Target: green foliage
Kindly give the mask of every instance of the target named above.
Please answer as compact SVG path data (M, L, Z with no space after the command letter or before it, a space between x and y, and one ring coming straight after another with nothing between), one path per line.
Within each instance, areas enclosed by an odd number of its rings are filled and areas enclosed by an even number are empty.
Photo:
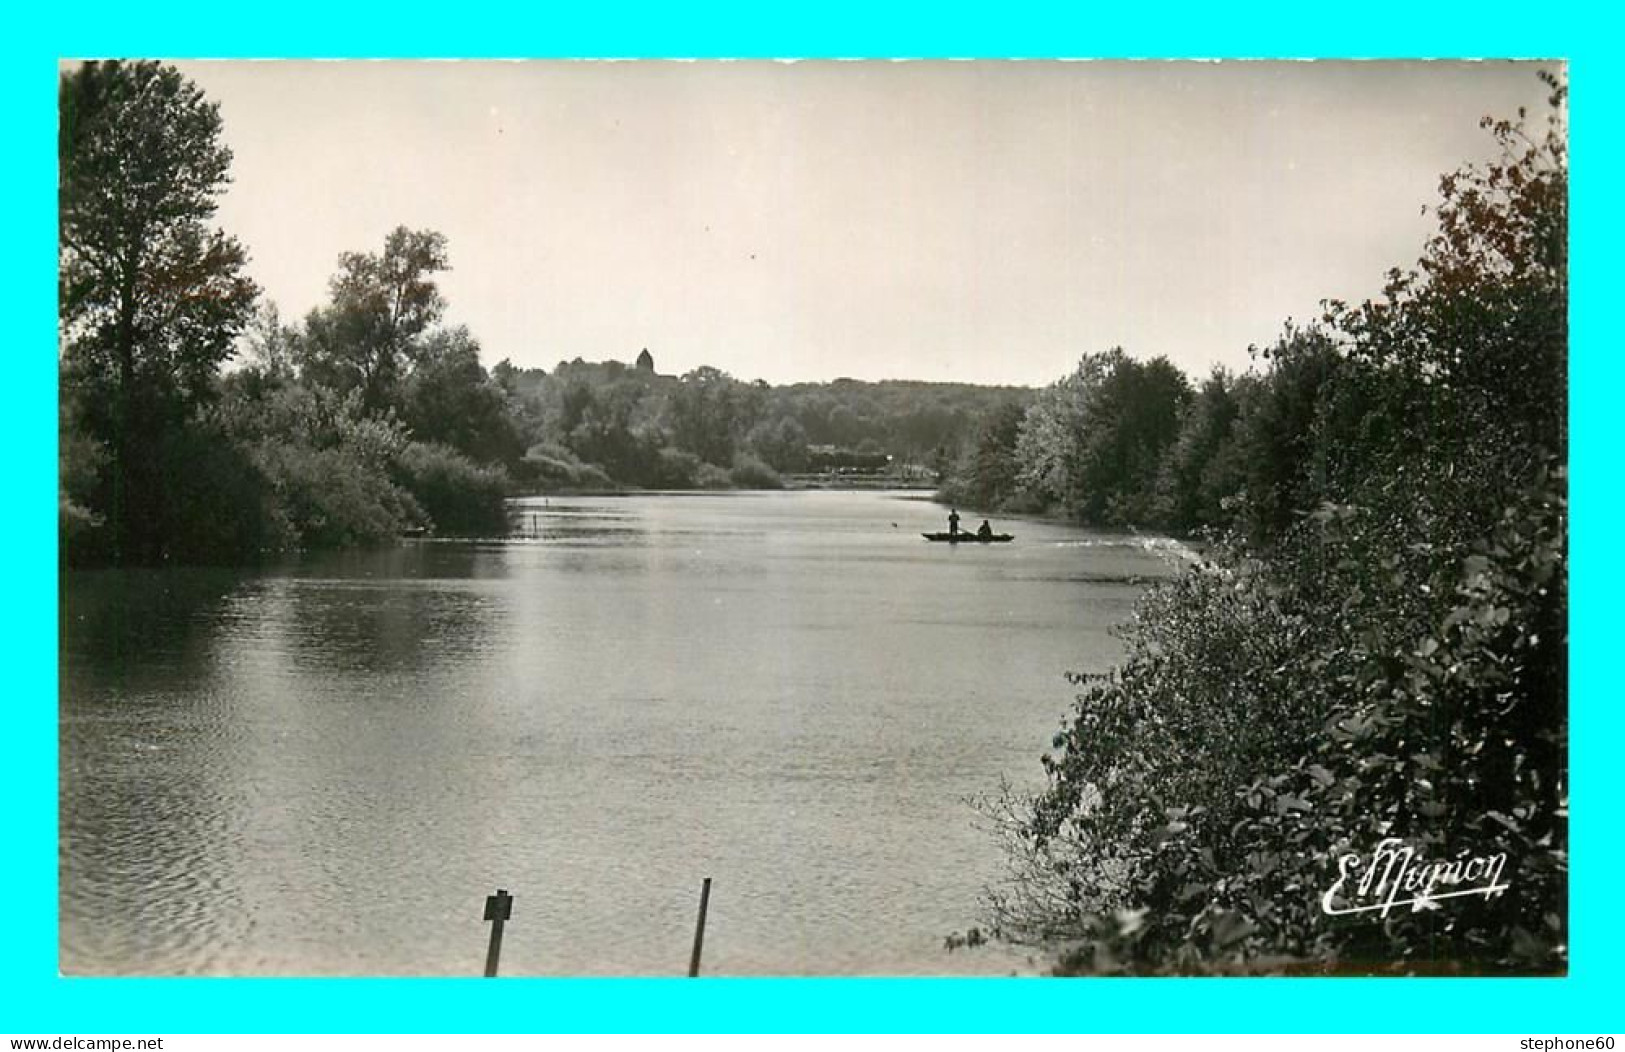
M755 426L760 402L748 394L749 388L736 382L725 373L710 367L701 367L683 376L671 394L668 409L669 432L675 445L696 454L702 460L715 465L730 464L742 436Z
M1331 496L1325 459L1340 452L1323 440L1318 426L1324 404L1347 384L1351 367L1338 352L1331 337L1317 329L1301 330L1289 325L1280 340L1263 354L1269 370L1249 391L1236 420L1234 438L1241 462L1243 502L1239 504L1235 524L1261 543L1286 531L1306 511Z
M525 454L524 463L527 470L544 492L593 491L610 491L618 488L613 480L597 466L582 463L573 452L562 446L544 443L531 447Z
M774 469L757 457L743 453L736 456L732 467L728 474L730 484L736 488L761 490L783 489L783 480Z
M969 466L976 477L966 489L972 493L1010 493L1020 488L1041 504L1057 507L1075 520L1091 524L1120 525L1148 524L1157 521L1159 476L1165 454L1179 435L1183 410L1190 397L1189 383L1178 369L1162 357L1142 364L1116 348L1104 354L1084 356L1074 372L1040 393L1020 423L1013 456L990 463L984 456Z
M998 935L1054 948L1061 973L1112 974L1563 972L1567 961L1567 565L1566 428L1560 406L1566 368L1566 276L1559 236L1567 221L1561 119L1539 144L1511 124L1490 124L1508 152L1502 163L1446 178L1439 230L1414 272L1392 274L1384 298L1355 308L1331 303L1322 326L1288 332L1265 356L1266 371L1235 386L1211 379L1192 404L1160 474L1166 516L1210 523L1216 495L1236 527L1198 568L1149 593L1125 633L1127 659L1108 677L1077 677L1084 688L1047 761L1048 788L1030 799L1008 791L983 803L1006 848L1010 875L988 898ZM1326 915L1320 898L1337 880L1339 856L1370 853L1391 837L1431 860L1506 854L1509 890L1391 914Z
M1183 533L1236 527L1264 547L1325 500L1339 501L1399 474L1417 448L1452 468L1449 481L1471 480L1485 509L1499 508L1546 455L1566 450L1567 181L1563 85L1551 79L1554 116L1545 135L1530 135L1521 122L1484 121L1502 151L1497 162L1443 177L1437 229L1413 271L1391 270L1382 298L1354 306L1329 300L1319 324L1287 327L1279 341L1257 354L1258 367L1239 377L1215 376L1192 398L1185 380L1168 362L1135 363L1118 350L1084 357L1074 372L1040 393L1026 413L1012 458L989 454L999 446L979 443L944 486L944 494L981 508L1018 507L1029 501L1089 525L1146 525ZM1464 530L1488 528L1483 519L1453 523Z
M200 417L212 396L214 378L250 315L257 289L243 272L246 260L241 244L208 225L228 178L231 153L221 141L218 109L172 67L158 62L87 62L64 74L60 81L59 314L62 347L61 394L76 427L105 459L79 459L78 493L64 505L64 553L69 558L94 557L133 562L210 556L213 508L193 503L210 493L191 483L187 460L165 460L166 455L189 455L201 446ZM194 552L171 527L205 546ZM76 550L83 540L95 550Z
M1118 353L1113 355L1104 380L1091 394L1085 430L1071 451L1073 476L1067 502L1075 518L1086 521L1103 521L1117 526L1152 522L1156 482L1163 457L1178 435L1181 415L1190 396L1189 385L1182 373L1163 357L1141 364Z
M1018 402L1008 402L984 415L976 430L976 435L952 481L944 486L941 496L948 502L991 511L1010 511L1020 509L1023 492L1018 482L1018 442L1028 410Z
M364 409L359 389L342 396L329 389L287 379L276 381L246 370L233 376L215 413L226 441L244 449L264 481L265 544L274 548L323 548L378 544L396 535L402 528L422 524L423 513L412 498L391 479L391 467L409 444L404 429L391 414L370 414Z
M671 446L660 450L657 456L656 467L652 477L657 488L668 489L692 489L698 487L703 462L697 454Z
M778 416L762 420L753 427L747 436L746 443L756 456L776 471L793 473L805 470L807 466L809 441L806 430L794 416Z
M724 469L704 461L696 454L673 447L666 447L658 452L651 478L655 488L676 490L728 488L730 482L728 474Z
M1243 490L1245 483L1245 458L1236 435L1236 422L1241 413L1241 398L1246 396L1249 378L1238 378L1217 367L1193 397L1181 423L1179 433L1164 457L1157 485L1154 519L1162 526L1184 533L1223 525L1231 519L1225 505L1227 500Z
M96 533L104 524L102 517L92 510L95 490L107 458L105 448L81 429L72 417L72 402L64 398L59 407L59 534L63 555L70 558L96 544Z
M510 415L529 445L545 444L568 450L575 459L597 465L620 485L653 488L716 487L741 455L753 456L781 475L819 470L812 447L826 444L842 451L871 450L878 461L917 464L943 457L971 438L980 408L1023 400L1025 393L1014 389L893 381L871 384L851 380L772 387L760 381L745 383L713 368L702 367L680 377L633 369L620 362L589 363L579 359L560 363L551 374L500 363L493 374L508 398Z
M1047 505L1060 505L1074 488L1073 480L1076 445L1087 424L1091 397L1103 382L1109 359L1107 355L1085 355L1074 371L1043 390L1029 407L1019 428L1015 457L1016 485Z
M508 527L506 500L511 484L507 473L497 465L482 465L446 446L431 443L413 442L407 445L396 460L396 476L426 515L428 522L438 533L460 535L504 535Z
M216 368L231 353L233 338L247 320L257 289L241 272L246 259L239 243L206 225L229 178L230 152L222 142L218 107L173 68L158 62L87 62L62 77L60 96L60 315L69 354L81 368L75 378L115 397L132 397L135 385L155 389L146 393L190 403L205 400Z
M678 378L616 363L563 362L552 374L502 363L487 375L472 333L442 324L447 307L436 278L450 267L446 238L433 230L393 229L379 250L341 253L326 302L292 325L269 303L256 312L241 245L207 225L231 166L216 107L173 68L157 63L90 62L61 78L61 249L62 403L59 521L64 558L71 563L248 560L267 550L379 543L413 526L485 533L501 528L501 500L511 488L563 489L777 487L784 473L809 470L814 443L867 450L882 464L891 456L946 456L968 438L978 411L1013 393L964 385L837 382L775 389L704 366ZM223 376L220 365L236 350L244 351L243 367Z
M955 453L974 437L979 418L1006 402L1025 401L1032 395L1028 389L894 380L871 383L841 378L827 384L795 384L773 389L770 413L794 418L801 426L809 443L855 449L868 439L901 461L926 464L943 447Z
M701 489L716 490L723 490L732 488L735 484L729 471L713 464L707 463L701 463L694 479L694 485Z
M398 384L422 350L422 340L444 313L445 303L431 277L449 268L445 238L440 233L398 227L389 234L381 254L346 252L340 256L338 273L330 280L330 302L307 316L299 350L303 374L309 381L345 393L358 389L368 410L379 411L399 404Z
M1047 765L1050 787L1031 802L1009 795L986 804L1006 840L1012 873L990 903L1002 936L1059 946L1061 971L1193 974L1211 972L1472 972L1561 970L1566 950L1566 516L1562 474L1537 477L1488 538L1459 552L1419 551L1401 516L1330 505L1302 525L1264 561L1232 550L1151 595L1128 632L1129 658L1113 675L1087 683ZM1511 890L1495 900L1456 900L1438 912L1331 918L1319 908L1342 853L1368 853L1385 837L1398 837L1428 859L1505 852L1512 861Z
M659 451L666 437L651 417L656 410L649 400L646 374L619 369L612 372L606 382L597 382L576 370L562 370L558 376L558 410L547 431L558 435L558 441L584 461L599 465L609 476L637 485L651 485L660 474Z
M479 346L464 327L436 332L424 340L415 365L403 386L400 417L417 441L445 445L480 463L515 464L525 450L505 392L488 375L479 362Z
M423 515L409 495L355 451L339 447L320 448L301 445L274 443L258 447L257 455L275 496L275 521L279 528L281 547L331 548L376 545L393 537L405 526L422 522Z

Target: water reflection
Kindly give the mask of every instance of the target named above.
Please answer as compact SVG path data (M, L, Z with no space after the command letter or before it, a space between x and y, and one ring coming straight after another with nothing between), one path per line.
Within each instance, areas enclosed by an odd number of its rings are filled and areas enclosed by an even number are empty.
M1034 522L1003 550L945 551L909 531L938 511L873 493L527 502L515 516L536 515L535 535L506 542L411 541L389 551L303 559L257 574L68 575L63 584L62 963L72 973L472 974L482 961L481 899L499 884L520 895L503 954L505 974L679 974L685 962L698 877L715 876L706 970L722 974L878 974L1008 970L1007 959L942 952L942 935L975 922L976 896L999 862L961 802L1007 775L1028 783L1072 692L1060 673L1104 669L1118 653L1109 629L1127 615L1140 579L1168 572L1155 555L1133 546L1093 544L1081 532Z
M134 963L149 955L187 962L184 971L207 971L218 964L222 947L243 941L248 921L242 903L244 796L236 780L242 767L241 751L251 736L242 725L218 712L232 700L216 691L216 641L221 628L239 620L233 598L244 585L244 575L215 571L109 572L64 575L60 607L62 625L60 858L64 876L59 893L64 958Z
M231 599L245 579L244 573L226 570L178 570L97 571L62 574L59 606L61 661L64 696L75 693L80 684L65 678L69 673L91 677L86 686L106 686L126 690L141 690L141 677L199 676L207 666L212 638L220 622L232 618Z

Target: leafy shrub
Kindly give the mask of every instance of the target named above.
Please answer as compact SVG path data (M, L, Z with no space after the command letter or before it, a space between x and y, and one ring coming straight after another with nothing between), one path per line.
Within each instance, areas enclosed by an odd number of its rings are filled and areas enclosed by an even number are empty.
M749 454L737 454L728 477L731 485L741 489L774 490L783 488L783 480L774 469L757 457Z
M707 462L700 464L694 480L696 486L701 489L716 490L728 489L732 487L732 480L728 471L714 464Z
M449 447L431 443L412 442L404 449L397 461L397 474L402 484L423 510L433 527L443 533L466 535L506 533L508 523L506 500L510 487L508 474L499 466L479 464Z
M397 535L402 528L423 522L423 513L410 494L392 482L389 476L352 451L342 448L314 448L302 445L267 443L257 450L257 461L268 478L274 501L275 534L283 547L329 548L376 544Z
M1012 869L990 900L996 929L1008 939L1058 946L1060 971L1200 974L1239 971L1560 971L1567 956L1566 505L1562 471L1537 477L1484 541L1446 552L1422 550L1392 517L1350 507L1323 507L1266 562L1232 550L1151 594L1127 632L1129 658L1109 677L1089 679L1047 765L1049 787L1030 801L1007 793L983 804L1005 839ZM1320 903L1343 853L1366 853L1393 836L1430 858L1507 853L1511 889L1497 899L1458 899L1441 911L1373 918L1325 916Z
M273 486L248 447L237 444L208 421L192 427L170 431L147 454L169 468L165 501L158 513L165 558L179 562L225 564L281 546L282 536L274 510Z
M617 488L615 483L599 466L582 462L568 449L557 444L545 443L530 447L522 461L543 491L578 490L612 490Z
M696 487L698 475L703 462L697 454L669 446L661 449L657 455L651 481L655 487L667 489L690 489Z
M60 558L68 565L88 561L90 556L104 541L99 531L105 523L105 517L92 510L99 474L105 469L109 457L100 444L77 428L64 407L64 420L59 435L59 532Z
M1055 947L1061 973L1218 974L1236 972L1562 972L1567 964L1567 437L1561 402L1566 359L1566 159L1558 118L1543 141L1493 121L1503 162L1445 178L1439 230L1413 273L1391 272L1383 299L1354 308L1331 303L1322 329L1293 330L1270 352L1268 373L1239 391L1234 437L1246 476L1240 493L1224 502L1237 527L1210 551L1211 561L1148 594L1125 633L1127 659L1107 677L1077 677L1084 689L1046 764L1048 788L1030 799L1006 791L982 804L1005 845L1011 871L988 898L996 935ZM1326 914L1322 901L1345 854L1368 855L1390 837L1431 861L1506 855L1508 889L1394 914ZM1166 498L1200 477L1194 459L1164 473ZM1201 444L1222 452L1231 440L1205 434Z
M733 485L729 472L724 469L703 460L696 454L673 447L667 447L660 450L656 459L651 481L657 488L678 490L697 489L727 489Z

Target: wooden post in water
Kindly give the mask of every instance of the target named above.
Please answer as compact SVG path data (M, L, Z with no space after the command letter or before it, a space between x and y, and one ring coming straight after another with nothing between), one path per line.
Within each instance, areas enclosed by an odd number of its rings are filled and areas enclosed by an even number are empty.
M491 922L492 926L484 976L494 978L497 974L504 924L511 916L513 897L504 889L499 888L495 894L486 898L484 919Z
M696 978L699 974L709 896L712 881L709 876L703 879L697 923L688 975Z

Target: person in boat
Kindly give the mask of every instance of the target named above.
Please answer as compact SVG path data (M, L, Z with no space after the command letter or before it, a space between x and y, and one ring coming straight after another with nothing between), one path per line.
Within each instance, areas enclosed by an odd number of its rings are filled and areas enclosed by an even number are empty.
M948 520L950 537L958 536L959 528L960 517L956 509L951 509Z
M990 540L993 536L993 530L988 520L984 519L977 531L977 535L980 540L985 541Z

